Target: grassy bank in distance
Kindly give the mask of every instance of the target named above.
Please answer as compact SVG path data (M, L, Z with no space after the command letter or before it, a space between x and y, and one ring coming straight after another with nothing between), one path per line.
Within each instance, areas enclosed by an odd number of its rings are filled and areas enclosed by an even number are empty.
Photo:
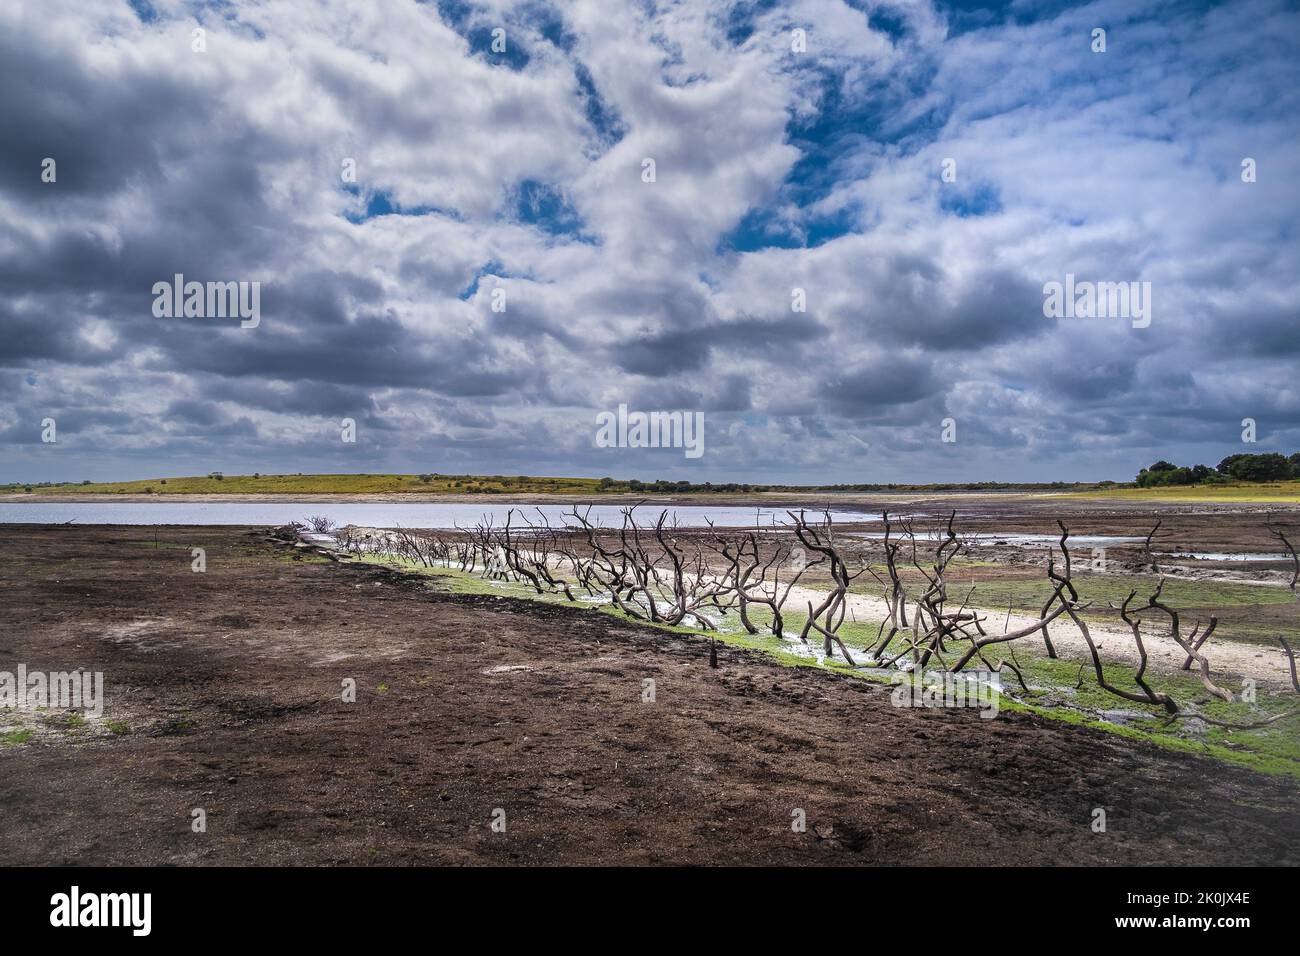
M1140 488L1132 484L1100 483L1012 483L990 482L911 484L770 485L764 484L621 480L602 478L423 474L215 475L159 478L120 482L13 483L0 486L0 494L45 495L96 494L149 495L222 494L274 495L360 494L533 494L590 496L606 494L738 494L767 492L864 494L889 493L1051 493L1067 497L1110 498L1159 501L1280 502L1300 503L1300 481L1213 484Z
M506 494L531 493L590 495L602 492L600 479L508 476L362 474L278 475L257 474L249 475L175 477L121 482L94 483L86 482L0 486L0 493L29 493L37 495L92 494L286 494L371 494L394 493L459 494Z
M1069 497L1108 498L1160 502L1300 503L1300 480L1283 481L1164 486L1144 488L1128 485L1070 493Z

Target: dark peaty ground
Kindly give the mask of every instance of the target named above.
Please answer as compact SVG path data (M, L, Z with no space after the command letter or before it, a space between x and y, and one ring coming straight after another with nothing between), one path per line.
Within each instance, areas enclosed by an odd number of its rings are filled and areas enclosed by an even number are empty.
M105 672L105 719L80 729L49 718L28 743L0 746L0 864L665 863L926 864L1300 863L1300 800L1295 783L1029 716L894 708L885 689L719 647L720 670L709 670L707 641L675 637L579 609L441 594L386 570L315 561L248 529L180 528L153 528L0 526L0 670L61 670L79 666ZM206 548L207 572L192 572L190 547ZM207 833L191 831L193 809L206 811ZM1097 807L1107 809L1107 832L1090 829ZM357 681L356 704L340 699L347 678ZM791 831L794 809L806 813L807 833ZM643 678L655 680L655 702L642 702ZM505 810L506 832L489 829L496 808Z

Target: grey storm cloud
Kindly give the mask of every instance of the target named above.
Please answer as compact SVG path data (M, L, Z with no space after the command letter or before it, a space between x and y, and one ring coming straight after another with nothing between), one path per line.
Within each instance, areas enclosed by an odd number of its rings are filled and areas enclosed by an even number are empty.
M0 428L5 480L112 478L221 471L481 471L765 481L1119 478L1172 451L1212 462L1233 451L1246 415L1280 451L1300 448L1300 242L1293 225L1300 208L1300 13L1281 0L1244 0L1229 10L1114 0L958 16L936 2L805 0L746 5L594 0L446 5L399 0L233 0L229 3L11 0L0 9ZM700 459L594 447L595 414L619 406L704 411L707 455ZM1153 323L1044 317L1043 285L1071 274L1092 281L1151 281ZM188 280L259 282L261 320L154 317L152 287L180 273ZM508 31L512 55L498 58L475 37L498 23ZM1111 53L1095 57L1085 42L1095 22L1111 22ZM789 50L789 25L805 23L815 41L799 56ZM946 417L958 421L960 456L937 441ZM58 420L58 451L39 442L44 418ZM342 419L359 423L355 447L336 441ZM1257 181L1241 180L1244 158L1255 161Z

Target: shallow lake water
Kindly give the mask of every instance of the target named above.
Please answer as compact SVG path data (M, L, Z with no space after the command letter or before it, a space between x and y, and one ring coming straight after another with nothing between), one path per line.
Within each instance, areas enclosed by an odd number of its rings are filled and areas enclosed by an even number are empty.
M540 522L538 507L554 527L576 523L565 515L575 507L594 524L619 526L622 519L621 507L616 505L553 504L502 504L494 506L463 503L258 501L254 502L207 502L178 500L151 502L0 502L0 523L79 524L277 526L293 521L304 522L309 515L324 515L339 525L451 529L457 527L472 527L486 517L501 526L511 508L517 509L511 525L525 526L520 513L535 523ZM652 502L636 509L639 524L654 523L661 511L668 510L670 522L675 516L682 527L705 527L709 521L720 527L770 527L790 520L783 509L732 506L684 506L656 505ZM880 515L849 511L831 511L834 522L871 521Z
M1168 555L1175 558L1190 558L1199 560L1220 561L1288 561L1292 558L1289 554L1278 552L1255 553L1239 552L1172 552Z
M1060 534L1009 533L994 533L981 531L968 536L974 546L1004 545L1022 547L1056 546L1060 539ZM1089 546L1100 547L1143 542L1145 537L1072 534L1068 540L1071 547ZM918 534L918 540L939 540L941 536L937 535L932 528ZM884 532L856 532L854 536L874 539L884 539ZM897 542L902 537L896 529L890 537Z

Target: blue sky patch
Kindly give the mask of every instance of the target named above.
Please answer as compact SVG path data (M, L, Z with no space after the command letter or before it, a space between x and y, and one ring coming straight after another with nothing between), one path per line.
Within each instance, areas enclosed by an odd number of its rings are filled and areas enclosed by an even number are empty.
M959 189L956 184L943 184L940 193L940 208L945 212L963 218L995 214L1003 211L998 188L992 183L980 182L969 188Z
M348 212L343 215L352 224L359 224L378 217L390 215L409 216L437 215L463 222L463 216L455 209L430 205L423 205L411 207L401 206L393 202L391 194L382 190L375 190L365 194L367 198L366 209L361 213ZM358 196L362 195L361 189L355 184L344 184L344 191Z
M524 180L514 192L514 215L519 222L531 225L551 235L578 237L582 234L584 222L563 193L555 187L533 180Z

